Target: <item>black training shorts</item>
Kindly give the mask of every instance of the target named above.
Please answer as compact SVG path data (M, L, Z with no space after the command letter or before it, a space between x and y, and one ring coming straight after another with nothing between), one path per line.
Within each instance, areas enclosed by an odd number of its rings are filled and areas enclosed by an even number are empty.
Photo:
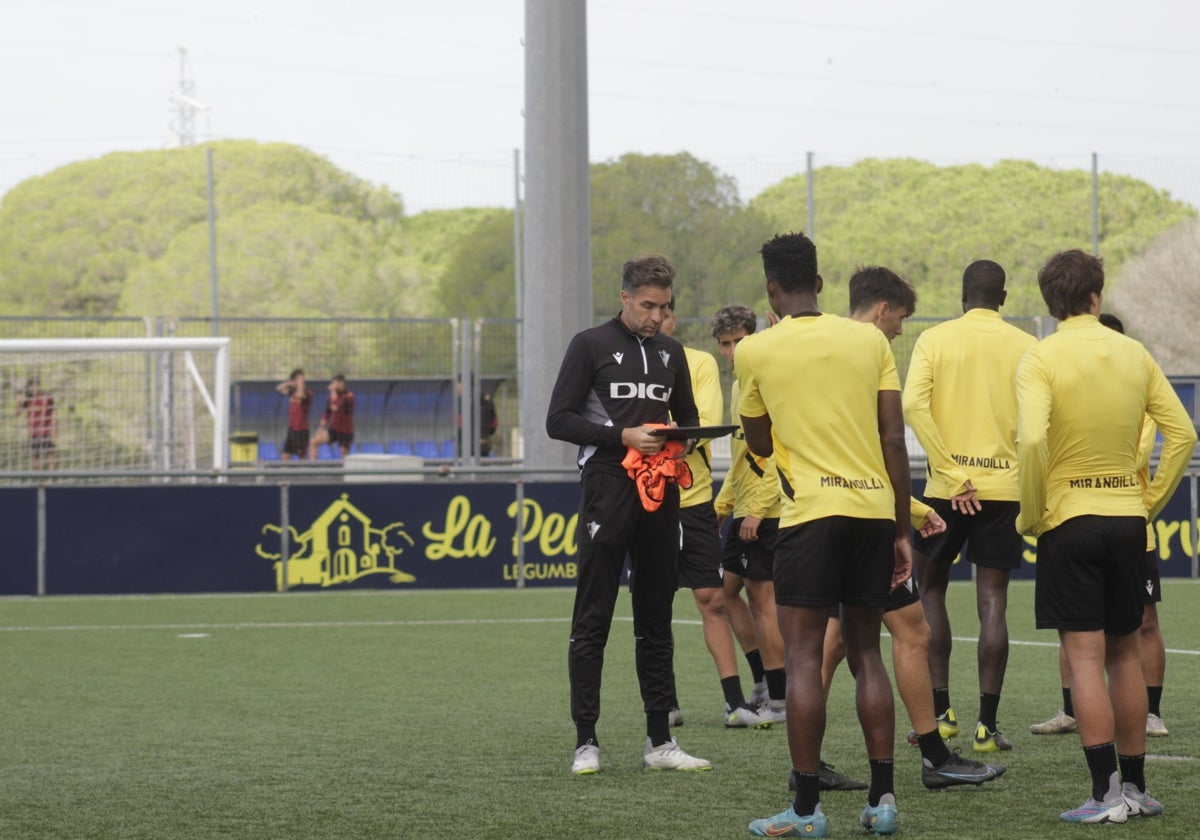
M1020 565L1024 549L1023 538L1014 528L1020 503L1009 501L981 501L981 510L972 515L954 511L949 499L927 498L925 502L933 508L948 524L945 532L926 538L915 532L913 539L913 549L929 558L934 563L951 563L967 547L965 559L979 566L1000 569L1016 570Z
M1143 517L1111 517L1088 515L1070 519L1039 537L1036 569L1035 612L1037 628L1083 632L1101 630L1114 635L1126 635L1137 630L1142 621L1146 542L1146 523Z
M1162 601L1162 591L1158 556L1156 551L1146 551L1141 596L1144 604L1155 604Z
M719 588L723 586L721 574L721 546L717 519L712 504L707 502L679 509L679 522L681 534L678 564L678 582L680 587L694 589Z
M724 542L722 561L723 568L729 572L751 580L773 580L773 574L775 549L779 530L778 526L779 518L769 518L761 520L758 527L758 540L746 542L740 539L739 534L743 519L739 517L730 523Z
M883 608L887 603L894 566L895 522L888 520L831 516L780 529L776 547L774 581L777 604L788 606L828 607L840 603L858 606Z

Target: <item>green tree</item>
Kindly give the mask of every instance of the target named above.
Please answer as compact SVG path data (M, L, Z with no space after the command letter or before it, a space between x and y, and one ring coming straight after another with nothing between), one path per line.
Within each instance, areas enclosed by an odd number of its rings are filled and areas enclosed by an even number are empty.
M422 300L424 313L448 317L489 317L510 318L515 316L515 279L513 257L513 211L500 208L466 208L446 211L432 211L414 216L405 223L427 279Z
M591 167L591 252L594 311L597 318L613 314L617 309L621 266L630 258L650 251L670 256L677 269L678 310L683 317L707 316L727 302L748 302L761 308L766 302L757 254L766 220L740 203L733 180L688 154L652 156L630 155ZM479 219L470 233L461 239L445 271L440 292L441 313L506 317L515 312L512 219L512 211L496 210Z
M205 145L181 149L117 154L67 166L16 186L0 202L0 311L16 314L207 316L208 312L207 203ZM404 307L380 296L419 282L419 262L406 254L401 223L404 209L398 197L347 174L313 153L291 145L230 141L212 144L219 244L232 246L230 253L218 253L223 296L250 310L272 303L290 312L294 308L286 292L294 280L299 289L323 282L335 287L345 281L351 287L335 307L363 312ZM304 263L305 242L320 243L335 253ZM272 260L285 268L315 274L278 276ZM375 288L361 278L374 279Z
M1069 247L1091 248L1091 175L1087 172L1051 170L1028 162L1006 161L989 167L976 164L944 167L913 160L866 160L848 167L825 167L814 172L815 232L826 289L824 308L843 312L848 305L845 283L857 264L886 264L917 286L921 316L953 316L960 312L962 268L978 258L992 259L1004 266L1010 278L1007 315L1044 315L1035 273L1049 255ZM1159 233L1196 214L1193 209L1159 190L1127 176L1103 175L1099 181L1101 253L1116 267L1146 247ZM782 231L806 216L806 176L797 174L765 190L750 204Z

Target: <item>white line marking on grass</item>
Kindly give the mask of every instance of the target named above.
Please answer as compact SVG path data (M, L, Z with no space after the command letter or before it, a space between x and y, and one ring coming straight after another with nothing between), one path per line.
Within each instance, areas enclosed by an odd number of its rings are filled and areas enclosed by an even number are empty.
M169 631L245 630L262 629L310 629L333 628L498 625L523 625L557 623L569 623L571 619L567 617L462 619L326 621L153 624L10 626L0 626L0 633L73 632L126 631L148 630ZM1010 646L1057 647L1058 642L1040 641L1010 640ZM702 621L691 619L674 619L673 624L689 626L702 626ZM1200 656L1200 650L1176 649L1168 648L1167 653ZM210 635L204 632L180 633L180 638L200 638ZM957 642L978 643L978 637L953 637ZM632 616L614 616L614 622L632 623Z
M1145 757L1148 760L1170 762L1190 762L1198 760L1195 756L1172 755L1146 754Z
M0 632L86 632L109 631L164 630L219 630L325 628L387 627L420 626L570 623L570 618L513 618L509 619L471 619L340 621L202 623L174 624L62 625L0 627ZM194 637L208 634L189 634Z
M1048 647L1056 648L1060 645L1058 641L1049 642L1030 641L1010 639L1009 644L1015 646ZM1200 656L1200 650L1177 649L1167 648L1166 653L1185 655L1195 655ZM954 641L958 641L970 643L978 643L978 637L953 637Z

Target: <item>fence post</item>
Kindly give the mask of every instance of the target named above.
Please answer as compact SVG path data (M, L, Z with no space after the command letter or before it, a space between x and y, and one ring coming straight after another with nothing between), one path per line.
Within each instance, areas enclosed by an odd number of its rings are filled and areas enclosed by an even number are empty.
M46 489L44 484L39 484L37 489L36 536L37 543L36 556L36 595L41 596L46 595L46 538L47 534L46 521Z
M515 481L516 489L517 515L515 519L516 532L515 537L515 559L517 572L516 577L516 588L521 589L525 588L524 569L524 562L525 556L524 545L525 519L526 513L524 505L525 495L525 488L523 479L519 478Z
M290 554L290 528L289 505L289 486L288 482L281 482L280 489L281 555L281 591L285 592L289 591L288 567Z

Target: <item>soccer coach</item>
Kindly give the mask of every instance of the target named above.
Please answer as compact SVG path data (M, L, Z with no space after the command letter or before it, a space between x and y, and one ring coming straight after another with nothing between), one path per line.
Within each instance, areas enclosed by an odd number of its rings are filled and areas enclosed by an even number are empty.
M662 505L653 512L644 509L637 486L621 464L630 448L648 457L661 451L665 439L650 434L648 423L690 425L699 423L683 346L659 330L671 303L675 269L664 256L648 255L629 260L622 269L621 312L608 322L575 335L566 352L551 396L546 425L549 437L578 445L581 474L581 497L577 528L578 578L568 655L572 716L578 733L572 772L582 775L599 771L598 720L603 659L625 558L629 556L637 672L646 716L647 742L642 766L655 769L707 770L711 764L681 751L669 735L668 718L674 690L672 619L672 602L676 587L676 559L679 548L678 488L670 484Z

